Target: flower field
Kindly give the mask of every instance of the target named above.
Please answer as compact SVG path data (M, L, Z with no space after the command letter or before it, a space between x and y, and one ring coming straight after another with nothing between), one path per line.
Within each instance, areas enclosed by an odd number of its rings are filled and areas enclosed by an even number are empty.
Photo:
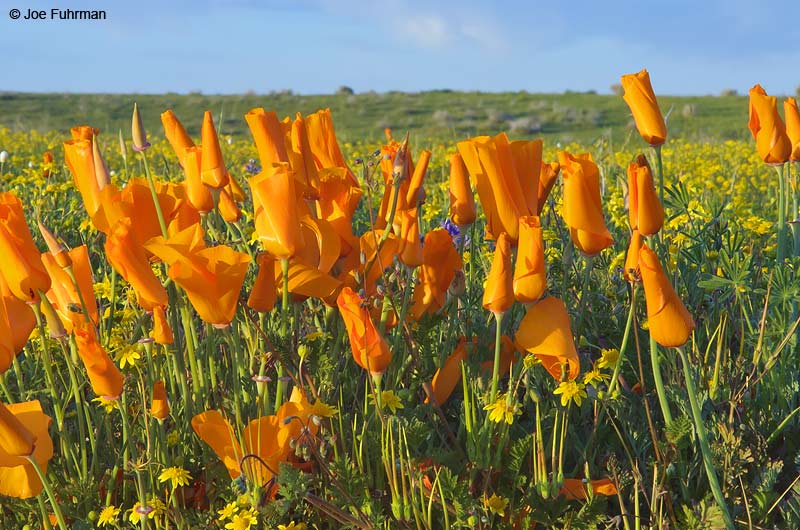
M433 528L708 529L800 527L800 428L798 315L800 116L794 99L779 103L758 85L751 90L747 141L672 137L645 70L622 77L623 97L633 118L629 142L613 143L610 135L565 145L514 133L423 141L411 130L385 129L385 141L340 141L331 110L285 116L257 106L239 118L245 133L218 133L220 119L203 107L190 110L203 119L199 135L189 136L176 111L132 104L131 126L120 132L77 122L69 133L0 130L0 528L282 529L321 528ZM143 127L160 113L161 129Z

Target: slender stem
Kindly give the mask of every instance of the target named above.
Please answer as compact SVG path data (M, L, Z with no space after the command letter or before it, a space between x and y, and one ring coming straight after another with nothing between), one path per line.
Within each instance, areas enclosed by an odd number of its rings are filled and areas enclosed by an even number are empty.
M632 285L630 306L626 325L619 351L617 362L614 368L613 376L609 385L608 392L612 398L617 385L620 371L625 352L626 352L632 326L636 300L637 284Z
M585 315L587 311L586 303L587 299L587 293L590 282L590 278L594 260L594 256L590 256L584 255L584 268L581 287L581 298L579 304L578 324L577 324L575 337L580 341L581 336L585 319Z
M144 165L146 177L151 193L163 238L167 240L168 236L167 225L165 221L164 215L159 202L155 184L150 171L145 151L141 151L141 154Z
M660 368L660 362L658 354L658 346L651 332L650 335L650 354L654 380L659 403L667 428L671 425L673 420L670 412Z
M39 465L32 455L27 457L28 462L30 463L36 472L50 501L53 510L58 522L59 528L62 530L68 530L67 526L59 505L55 497L47 479Z
M686 354L683 348L677 348L681 358L687 391L689 399L696 432L703 459L704 465L711 490L714 497L722 512L723 517L727 530L734 530L734 525L723 495L714 466L706 430L704 425L695 387L693 376L691 372Z
M289 266L290 264L288 259L281 259L282 279L282 299L281 322L281 335L286 336L288 329L289 312L290 304L289 281ZM277 376L276 395L274 405L276 411L283 401L283 396L285 389L286 383L282 380L283 376L283 365L280 361L277 365Z
M489 403L493 403L496 401L497 397L499 378L500 358L502 340L502 323L505 312L494 312L496 327L495 348L493 369L491 390Z
M658 177L659 181L659 193L660 201L663 208L664 202L664 178L663 171L662 148L663 144L652 147L656 155Z
M784 237L786 225L786 210L785 206L786 200L786 187L784 173L785 164L774 167L778 175L779 183L778 212L777 243L776 260L779 265L783 263L785 258Z

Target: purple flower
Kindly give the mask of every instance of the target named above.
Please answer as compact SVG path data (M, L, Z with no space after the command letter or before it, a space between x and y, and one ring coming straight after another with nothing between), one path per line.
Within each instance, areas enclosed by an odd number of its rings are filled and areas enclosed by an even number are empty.
M256 165L256 161L254 159L250 159L246 165L245 167L245 171L250 174L256 174L260 172L262 170Z
M464 244L464 248L469 248L470 243L470 239L468 235L462 232L458 225L454 224L448 217L441 225L450 235L455 245L458 246L460 245L463 239Z

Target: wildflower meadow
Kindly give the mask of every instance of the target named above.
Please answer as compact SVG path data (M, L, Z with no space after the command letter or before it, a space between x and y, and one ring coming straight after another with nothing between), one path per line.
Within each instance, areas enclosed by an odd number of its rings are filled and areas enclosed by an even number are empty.
M621 76L621 95L632 117L628 141L615 143L608 134L563 144L512 131L482 137L480 129L455 139L417 137L417 131L386 128L383 141L336 138L337 114L327 108L284 116L259 106L238 117L236 132L220 132L219 109L196 107L177 111L130 102L131 125L123 130L99 130L94 123L75 122L69 133L0 130L0 529L460 529L787 529L800 527L800 345L798 341L800 268L800 113L793 97L780 102L756 84L742 108L744 139L673 137L647 70ZM203 118L201 127L191 136L180 120ZM159 114L161 128L145 128Z

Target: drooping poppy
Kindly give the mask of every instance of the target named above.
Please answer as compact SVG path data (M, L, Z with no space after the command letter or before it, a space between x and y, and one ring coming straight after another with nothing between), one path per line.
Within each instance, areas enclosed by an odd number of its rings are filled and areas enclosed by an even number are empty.
M516 336L517 343L523 349L536 356L542 363L544 367L556 380L561 381L563 371L569 379L574 379L579 375L580 365L571 330L569 316L565 305L562 300L554 297L547 297L530 307L520 323Z
M84 323L75 327L74 332L78 353L86 369L93 391L99 396L111 399L118 399L123 390L124 377L105 350L99 343L93 327Z
M649 332L657 343L665 347L678 347L683 345L688 339L695 325L692 317L675 291L669 279L664 272L656 254L644 243L639 252L639 266L646 299Z
M469 342L465 337L460 337L457 345L451 354L447 357L442 365L435 373L431 384L433 396L437 404L441 406L445 403L456 387L461 380L462 374L461 363L467 359L468 355L468 349L474 348L477 343L477 338L473 337ZM425 398L425 403L429 403L429 398Z
M538 216L520 216L519 240L513 279L513 289L516 300L523 303L529 303L538 300L544 292L547 286L544 253L543 233Z
M411 318L418 319L427 314L432 314L440 310L445 305L448 291L458 272L463 269L462 259L457 250L449 233L444 228L439 228L426 233L423 248L423 263L418 269L418 277L419 281L414 290L411 307L409 311Z
M213 451L226 467L231 479L237 479L241 474L240 461L244 455L232 427L226 418L218 410L209 410L193 417L191 423L193 429L200 439L210 446Z
M491 268L485 284L482 304L484 308L496 314L505 313L514 303L513 274L511 259L511 243L508 236L504 232L498 237Z
M384 337L380 334L370 316L368 308L364 306L363 301L350 287L344 287L338 295L337 304L345 324L354 358L357 364L372 374L382 374L391 362L392 354Z
M563 217L570 230L570 236L575 246L586 255L592 256L597 254L612 244L613 240L604 222L600 191L599 170L589 153L574 155L561 151L558 156L563 173L564 193Z
M152 394L150 414L155 418L161 421L163 421L169 417L170 409L166 393L165 384L163 380L159 380L154 383Z

